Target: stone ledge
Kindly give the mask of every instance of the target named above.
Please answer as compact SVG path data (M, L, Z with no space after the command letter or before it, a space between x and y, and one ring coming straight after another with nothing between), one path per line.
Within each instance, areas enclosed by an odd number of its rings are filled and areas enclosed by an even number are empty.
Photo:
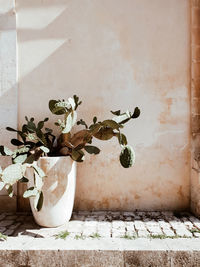
M176 251L198 251L200 254L200 243L199 239L189 239L183 238L173 239L167 238L163 240L157 239L138 238L133 240L127 240L119 238L112 238L114 239L106 238L96 239L74 240L68 240L56 239L52 237L46 238L31 238L17 237L19 238L12 237L8 237L7 242L0 242L0 253L3 251L22 251L20 250L29 251L46 251L44 250L53 251L57 251L61 250L66 251L114 251Z
M0 261L1 267L24 266L48 266L85 267L99 267L138 266L142 267L151 266L163 267L170 266L200 266L200 247L199 240L195 239L161 240L149 240L145 238L141 238L134 240L126 240L116 239L110 240L106 239L96 240L70 240L70 242L62 240L56 240L52 238L46 238L45 240L40 238L30 241L19 240L15 242L13 237L10 237L4 245L0 244Z

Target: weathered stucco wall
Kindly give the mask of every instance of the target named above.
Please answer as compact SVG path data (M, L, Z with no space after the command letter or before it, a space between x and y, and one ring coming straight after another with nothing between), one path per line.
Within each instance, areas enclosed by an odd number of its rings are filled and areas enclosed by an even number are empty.
M129 123L125 130L130 144L134 147L136 154L136 163L134 167L128 170L121 167L118 161L120 150L116 139L105 143L95 142L103 150L99 156L87 156L85 163L79 164L75 209L122 209L126 210L139 209L180 209L189 207L190 195L190 19L190 4L188 0L124 0L83 0L72 1L68 0L17 0L18 61L19 73L19 126L23 123L24 115L33 116L38 120L50 115L48 111L48 100L66 98L76 93L83 99L83 104L80 109L79 118L85 118L89 123L95 114L101 120L110 116L109 110L121 109L126 110L139 106L142 113L139 119Z
M192 141L192 145L191 143L192 151L191 158L192 162L191 179L191 209L196 215L200 216L200 0L192 0L191 16L192 20L191 21L191 45L192 55L191 74L192 72L191 79L191 117L192 125L191 123Z
M17 79L16 72L16 22L14 6L14 0L0 0L0 145L10 146L10 138L16 137L15 134L7 132L5 129L8 124L10 127L17 128L17 88L16 83ZM0 210L16 210L16 197L10 198L8 197L6 190L0 191ZM7 166L10 162L10 159L0 157L0 166L3 168Z

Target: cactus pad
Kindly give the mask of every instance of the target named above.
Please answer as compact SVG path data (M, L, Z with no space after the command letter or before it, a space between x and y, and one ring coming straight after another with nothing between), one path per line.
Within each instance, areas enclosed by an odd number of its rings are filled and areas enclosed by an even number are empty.
M132 147L128 145L124 147L123 148L120 154L120 161L121 165L125 168L128 168L132 166L135 161L135 153Z

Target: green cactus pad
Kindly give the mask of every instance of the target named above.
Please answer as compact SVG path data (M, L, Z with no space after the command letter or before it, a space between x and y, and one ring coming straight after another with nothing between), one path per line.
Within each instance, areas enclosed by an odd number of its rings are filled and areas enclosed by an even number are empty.
M128 145L126 146L122 149L122 150L120 154L120 161L121 165L125 168L128 168L132 166L135 161L135 153L132 147Z
M9 166L5 168L2 174L2 178L1 176L2 181L6 184L8 184L12 185L22 178L24 175L25 169L26 171L25 165L19 164L21 163L18 163L10 165Z

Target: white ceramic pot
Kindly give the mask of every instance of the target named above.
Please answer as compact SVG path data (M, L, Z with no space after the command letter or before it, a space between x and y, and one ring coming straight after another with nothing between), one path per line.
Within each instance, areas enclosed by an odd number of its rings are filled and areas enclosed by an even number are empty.
M30 203L33 215L35 220L40 226L49 227L56 227L61 225L65 223L70 220L72 213L74 203L76 183L76 162L69 157L42 157L37 161L37 165L43 170L46 175L42 189L44 197L43 205L41 211L36 211L33 204L34 200L34 196L30 198ZM33 172L31 168L27 172L28 179L30 179L29 188L33 183Z

